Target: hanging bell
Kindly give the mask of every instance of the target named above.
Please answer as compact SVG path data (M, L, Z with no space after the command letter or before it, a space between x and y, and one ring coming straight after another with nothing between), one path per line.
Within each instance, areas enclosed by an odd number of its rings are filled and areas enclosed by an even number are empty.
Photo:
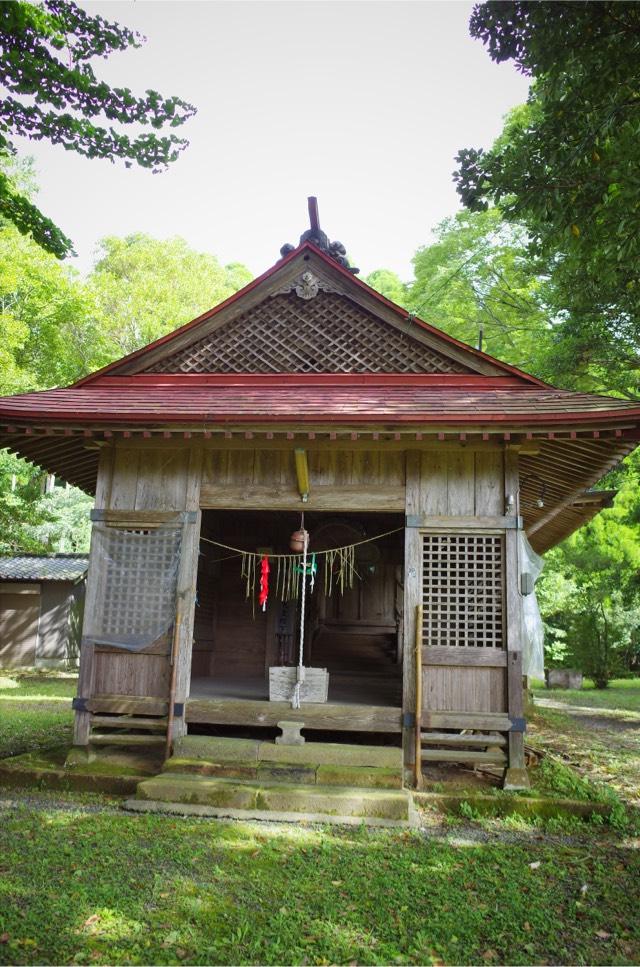
M290 549L296 553L300 553L304 551L305 541L308 548L309 540L309 533L304 529L300 529L293 532L290 538Z

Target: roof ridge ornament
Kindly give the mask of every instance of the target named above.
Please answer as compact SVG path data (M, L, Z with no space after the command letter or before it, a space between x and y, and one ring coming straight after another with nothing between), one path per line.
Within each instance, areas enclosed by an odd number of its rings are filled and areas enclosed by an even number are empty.
M345 246L339 241L330 241L325 232L321 230L320 225L317 198L311 195L308 199L308 207L310 223L310 228L301 235L299 245L307 241L311 242L321 250L354 275L359 274L359 268L352 267L347 259ZM296 248L291 243L287 243L280 248L280 253L283 258Z

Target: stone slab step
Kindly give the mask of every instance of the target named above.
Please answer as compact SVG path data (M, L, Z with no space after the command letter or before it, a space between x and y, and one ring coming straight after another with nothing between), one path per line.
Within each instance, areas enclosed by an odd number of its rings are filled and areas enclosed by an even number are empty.
M163 745L167 744L165 736L152 734L146 735L142 735L112 732L108 733L94 733L92 732L89 737L89 744L101 746L140 746Z
M408 822L411 815L412 801L407 789L387 789L381 790L352 787L274 783L253 783L240 780L207 777L199 775L172 773L163 773L142 782L137 787L136 800L205 806L222 809L311 815L318 817L356 817L360 819L381 819Z
M503 734L488 735L470 734L458 734L442 732L421 732L421 740L423 744L428 744L454 746L470 746L478 748L485 748L489 746L497 746L504 747L507 743L507 737Z
M461 749L423 749L421 755L422 762L450 762L463 763L504 765L506 762L506 755L502 750L488 751Z
M284 762L272 762L245 760L214 762L201 759L191 759L173 755L163 766L163 773L186 773L212 777L245 779L269 783L276 782L347 786L353 786L365 788L402 788L402 774L400 769L345 765L313 765Z
M245 762L263 762L286 763L315 766L326 765L394 769L402 773L402 751L400 747L358 745L342 743L307 742L303 745L289 746L268 741L189 735L176 740L175 755L180 758L199 759L213 763Z
M141 730L166 733L168 722L166 718L149 718L120 715L109 716L105 715L92 715L91 722L92 727Z
M369 816L365 817L311 813L292 812L252 809L236 809L232 807L216 807L205 805L166 802L162 801L129 799L124 802L123 809L139 813L155 813L176 815L184 817L194 816L245 821L261 821L295 823L314 823L359 826L364 822L367 826L387 828L404 828L417 827L419 823L419 816L411 803L408 820L393 820Z

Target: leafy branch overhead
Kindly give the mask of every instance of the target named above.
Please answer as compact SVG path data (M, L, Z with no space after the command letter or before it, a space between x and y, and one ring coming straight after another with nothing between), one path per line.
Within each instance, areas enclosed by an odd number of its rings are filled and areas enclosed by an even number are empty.
M97 78L91 62L95 57L107 58L111 53L139 47L145 39L133 31L84 10L70 0L44 0L39 6L25 0L7 0L0 4L0 82L5 92L0 101L0 156L16 152L11 137L20 136L35 140L45 139L88 158L119 159L128 167L134 163L159 173L177 158L188 142L173 132L160 136L156 130L180 127L196 112L194 107L177 97L165 97L150 89L140 98L126 88L112 87ZM30 233L43 248L61 258L73 252L70 239L28 199L5 174L0 177L0 214L25 234ZM150 126L155 131L126 134L118 126Z
M489 2L476 5L470 21L470 34L484 42L494 62L511 61L533 80L527 105L511 114L498 141L488 150L469 148L459 151L455 178L462 201L472 211L496 204L505 218L526 225L534 253L545 259L559 296L556 310L567 313L566 334L571 343L570 356L587 365L606 366L620 360L629 371L640 366L640 182L637 165L640 136L640 5L627 2ZM629 395L637 395L637 379L632 377Z

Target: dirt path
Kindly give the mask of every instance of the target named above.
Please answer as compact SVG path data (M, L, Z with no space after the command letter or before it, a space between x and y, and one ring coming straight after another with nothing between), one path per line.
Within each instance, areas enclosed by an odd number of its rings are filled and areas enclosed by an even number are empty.
M543 711L543 715L532 715L530 731L532 736L539 735L547 747L566 757L582 771L594 779L611 785L629 802L640 804L640 714L623 709L598 709L568 704L552 698L535 697L535 706Z

